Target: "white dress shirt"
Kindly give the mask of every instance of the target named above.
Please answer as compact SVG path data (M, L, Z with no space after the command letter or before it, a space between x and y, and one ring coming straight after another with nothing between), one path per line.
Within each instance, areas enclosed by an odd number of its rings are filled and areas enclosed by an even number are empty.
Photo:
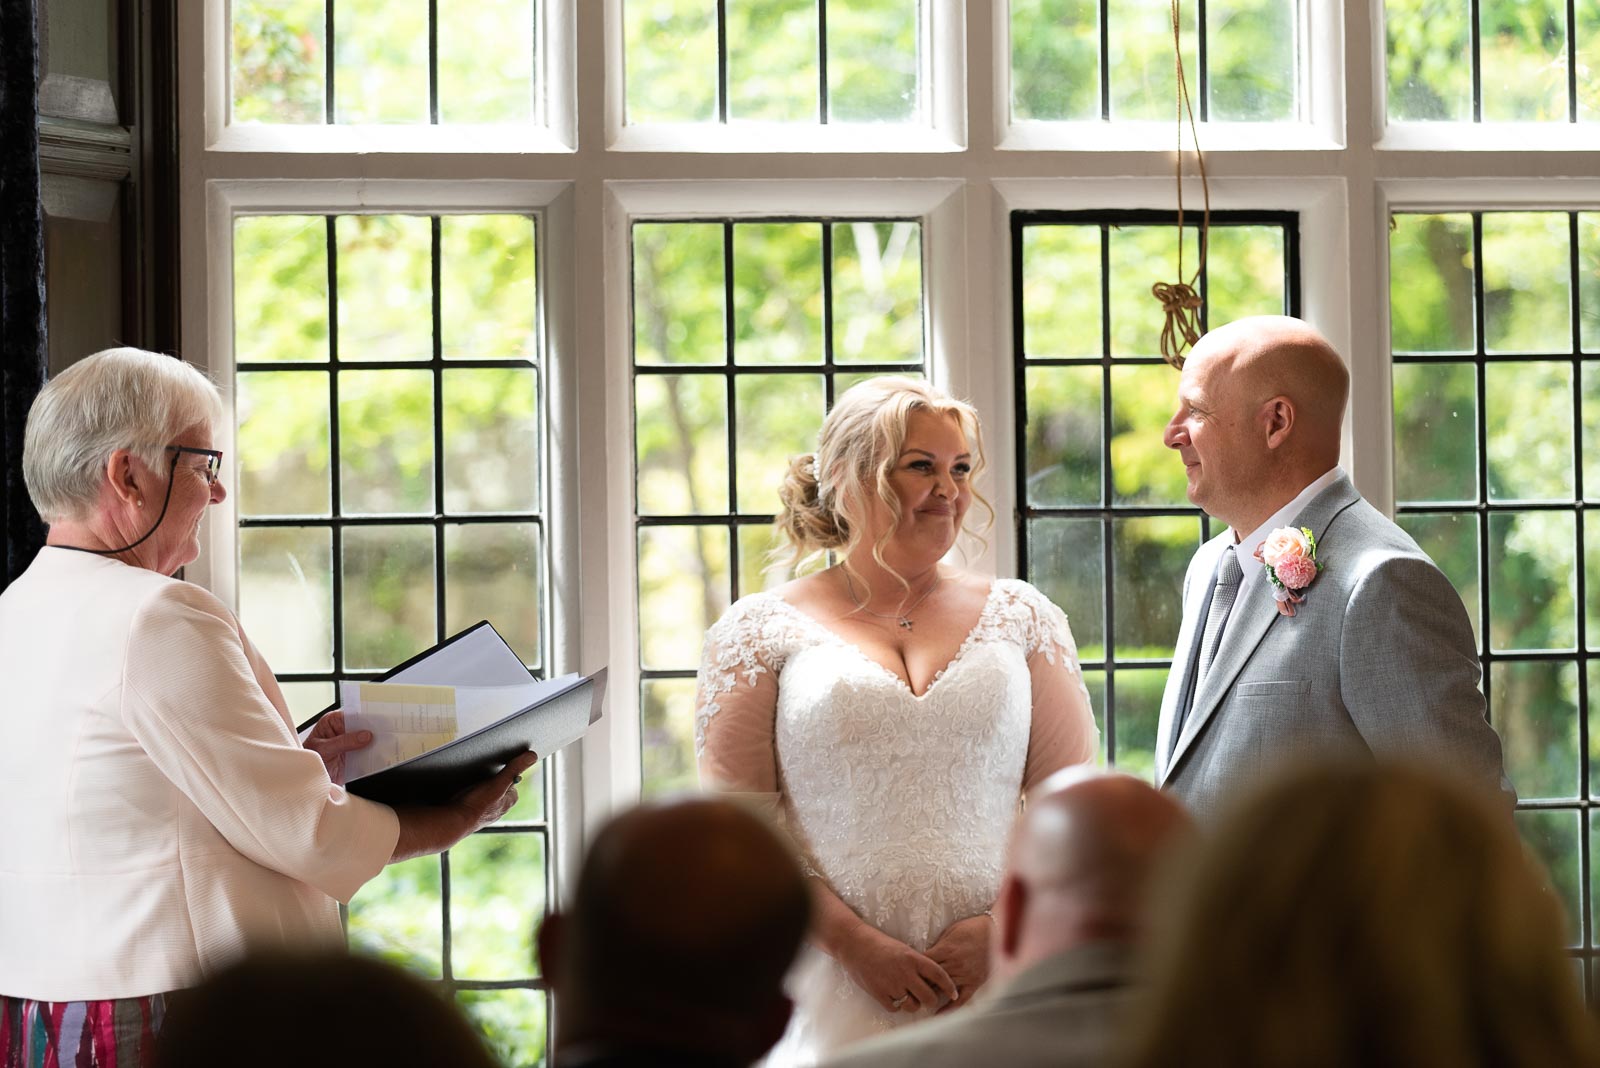
M1343 468L1337 465L1308 485L1293 499L1247 535L1240 537L1237 531L1233 530L1237 558L1242 570L1239 593L1240 599L1254 583L1264 581L1264 565L1255 557L1255 553L1272 531L1280 527L1290 526L1299 515L1321 492L1344 476Z
M269 668L227 608L201 587L98 556L49 546L0 597L0 988L0 995L54 1001L125 998L184 988L253 947L341 940L336 900L347 900L388 861L398 838L394 810L352 796L330 781L319 756L299 746L282 694Z

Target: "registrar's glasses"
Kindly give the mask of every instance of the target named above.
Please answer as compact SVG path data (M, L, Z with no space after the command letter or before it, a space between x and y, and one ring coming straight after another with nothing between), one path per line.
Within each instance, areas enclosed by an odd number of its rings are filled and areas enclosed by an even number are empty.
M207 457L207 463L202 471L208 484L214 484L219 475L223 453L218 450L205 449L176 445L170 445L166 448L174 450L179 456L174 456L174 468L180 454L193 454Z

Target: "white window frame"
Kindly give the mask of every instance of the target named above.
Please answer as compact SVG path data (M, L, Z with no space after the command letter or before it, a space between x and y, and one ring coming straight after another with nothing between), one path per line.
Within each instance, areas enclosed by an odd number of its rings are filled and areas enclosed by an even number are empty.
M228 127L226 0L206 0L180 9L182 308L186 355L231 391L231 217L242 210L518 210L538 213L548 344L554 670L612 669L608 718L603 729L557 763L557 886L566 886L585 837L616 807L637 798L639 778L634 577L628 232L631 220L701 214L918 215L923 221L930 367L934 379L973 399L985 417L993 466L988 489L1000 515L980 567L1015 573L1009 212L1026 208L1172 208L1175 129L1145 143L1097 125L1090 141L1009 124L1008 12L1002 0L930 0L931 124L865 145L849 127L769 131L622 126L621 0L545 0L549 127L486 144L477 133L438 128ZM1422 133L1385 124L1382 0L1311 4L1319 20L1307 62L1312 112L1307 139L1284 138L1281 124L1247 131L1253 143L1215 125L1203 126L1214 208L1273 207L1300 212L1303 308L1351 360L1354 387L1342 458L1360 488L1378 507L1392 507L1387 213L1419 207L1600 207L1600 152L1580 147L1584 126L1532 153L1518 131L1470 123L1432 126ZM207 525L208 552L189 574L232 602L236 540L230 508ZM1185 186L1185 207L1198 215L1201 190L1192 178Z

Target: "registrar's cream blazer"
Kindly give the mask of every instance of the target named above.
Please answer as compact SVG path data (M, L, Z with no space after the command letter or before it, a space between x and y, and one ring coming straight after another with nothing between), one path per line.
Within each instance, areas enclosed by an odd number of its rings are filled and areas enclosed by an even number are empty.
M252 946L339 940L336 899L346 901L388 862L399 826L393 810L349 795L330 781L319 757L299 746L282 694L269 668L226 607L198 586L78 551L47 547L0 598L0 994L51 1001L132 997L187 987Z

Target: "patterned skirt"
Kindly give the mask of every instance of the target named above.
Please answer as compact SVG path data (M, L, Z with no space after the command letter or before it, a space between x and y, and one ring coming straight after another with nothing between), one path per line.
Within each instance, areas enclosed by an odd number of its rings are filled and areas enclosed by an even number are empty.
M67 1002L43 1002L0 995L0 1068L147 1068L154 1063L154 1041L166 1011L166 995L157 994L144 997L110 1000Z

